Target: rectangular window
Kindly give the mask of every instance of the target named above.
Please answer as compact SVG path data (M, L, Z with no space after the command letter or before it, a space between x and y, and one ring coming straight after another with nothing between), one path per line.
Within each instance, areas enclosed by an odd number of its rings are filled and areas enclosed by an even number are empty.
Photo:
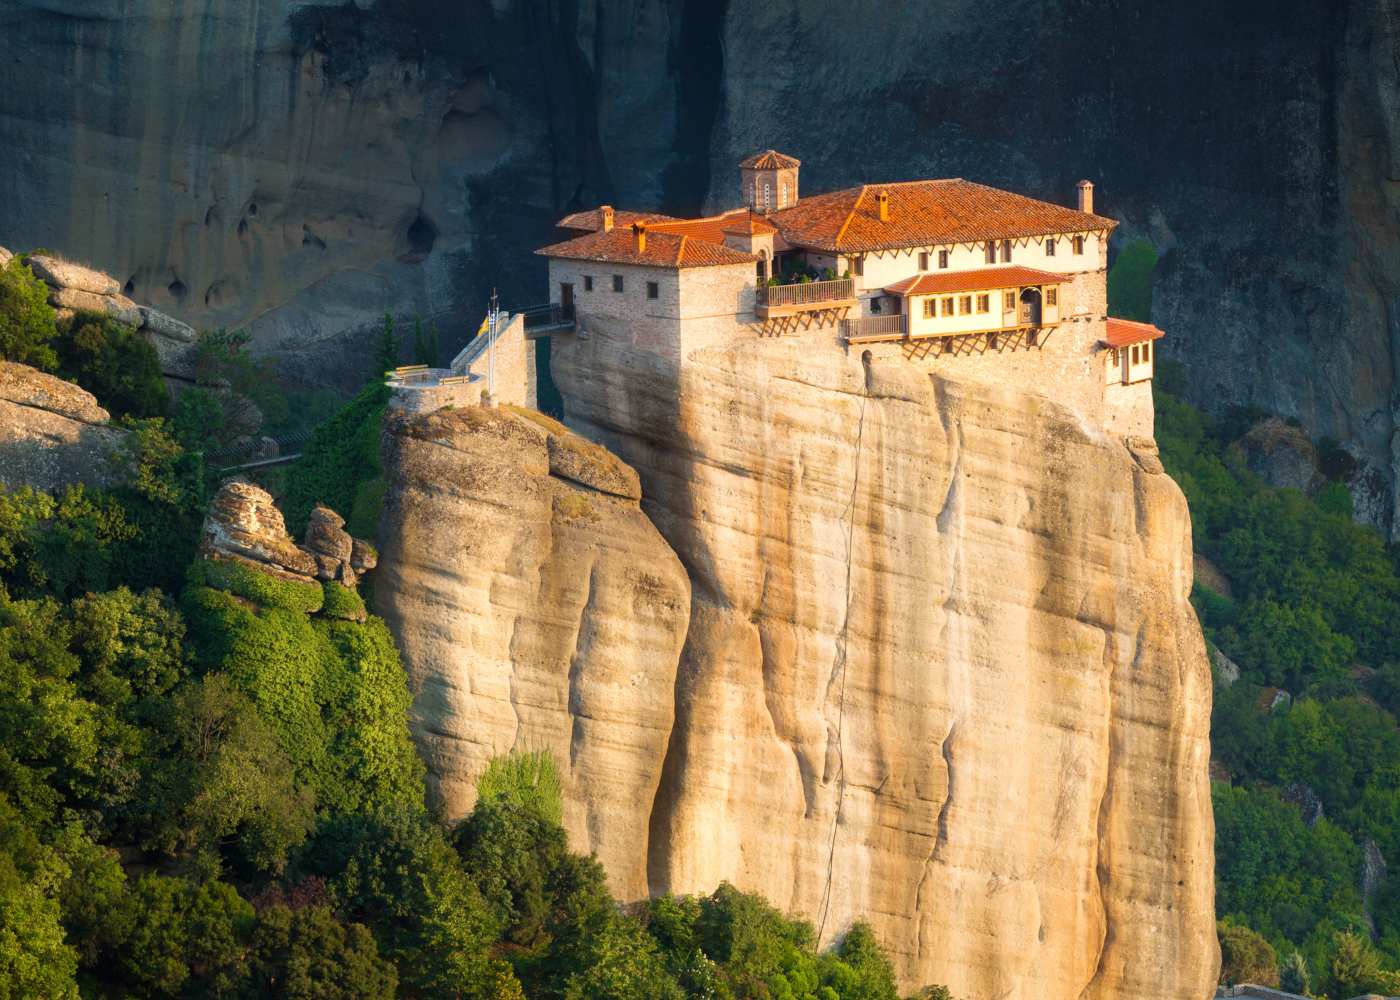
M939 264L939 269L947 269L950 264L950 252L947 250L940 250L938 254Z
M960 297L959 304L959 311L961 315L969 315L972 311L972 295L965 295Z
M923 300L923 314L924 318L933 318L935 314L935 300L931 298L927 298Z
M1014 310L1016 306L1016 293L1013 291L1007 291L1004 295L1004 310Z
M1005 263L1010 263L1012 258L1012 241L1008 240L1003 240L1001 244L1001 261Z
M863 256L852 257L853 271L856 276L864 276L864 260Z
M1112 348L1110 351L1110 363L1112 367L1117 367L1120 362L1118 348Z
M1045 304L1048 306L1056 306L1058 302L1058 289L1054 287L1046 289L1045 296Z
M584 291L593 291L593 276L584 275Z
M990 309L990 294L981 294L977 296L977 313L982 314L989 313Z
M985 246L985 263L993 265L996 261L996 243L988 241Z
M947 297L942 300L942 307L941 309L942 315L946 317L954 315L954 299L951 297Z
M1051 236L1045 239L1045 254L1048 258L1056 255L1057 247L1057 240Z
M1073 252L1077 255L1082 255L1085 251L1085 238L1082 236L1075 236L1073 239Z
M1131 364L1135 365L1139 363L1139 345L1132 345L1131 350Z
M928 252L920 252L918 256L918 267L920 271L927 271L929 268L929 256Z
M1143 362L1146 363L1151 361L1152 349L1151 341L1143 345Z
M624 280L622 275L614 274L612 277L612 283L613 291L617 293L623 292L624 288Z
M647 284L647 299L657 299L659 296L659 286L657 282L648 281Z

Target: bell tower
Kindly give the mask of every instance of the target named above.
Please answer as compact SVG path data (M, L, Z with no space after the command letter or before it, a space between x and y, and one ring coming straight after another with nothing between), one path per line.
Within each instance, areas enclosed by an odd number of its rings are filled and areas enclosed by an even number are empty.
M741 184L745 204L756 213L767 214L791 207L797 203L799 197L798 188L800 160L769 149L746 158L740 162Z

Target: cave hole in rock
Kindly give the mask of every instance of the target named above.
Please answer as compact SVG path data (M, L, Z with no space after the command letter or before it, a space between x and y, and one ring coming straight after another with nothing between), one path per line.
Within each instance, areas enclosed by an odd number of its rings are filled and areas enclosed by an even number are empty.
M135 276L132 276L127 280L123 286L123 295L129 298L133 296L135 292Z
M248 229L248 223L246 219L241 219L238 225L237 230L238 236L243 237L247 235Z
M410 253L425 256L431 253L439 232L436 226L420 212L407 230L407 240Z
M313 247L320 250L326 250L326 241L316 234L307 224L303 224L303 230L302 247Z
M221 214L216 205L211 205L207 211L204 220L204 224L206 227L218 222L222 222Z
M258 214L258 206L256 202L250 202L247 212L248 216L256 218Z
M186 296L188 291L187 286L177 278L169 284L167 289L170 295L177 301L183 301Z

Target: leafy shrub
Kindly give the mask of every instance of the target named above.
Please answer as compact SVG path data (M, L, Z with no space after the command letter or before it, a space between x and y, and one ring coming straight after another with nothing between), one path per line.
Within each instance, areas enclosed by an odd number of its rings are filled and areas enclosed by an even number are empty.
M282 505L289 528L296 535L304 531L311 509L320 502L338 511L353 511L357 531L369 532L365 520L377 521L378 511L365 509L372 501L361 497L362 488L372 489L382 498L382 488L365 487L381 477L379 458L380 429L390 390L380 382L376 381L369 384L333 418L318 428L303 452L303 457L290 472Z
M0 358L29 365L44 371L54 371L58 365L58 359L51 343L56 334L55 313L48 303L48 287L34 275L28 265L17 257L0 267Z
M325 597L325 591L318 583L284 579L231 560L201 558L191 565L188 576L191 586L225 591L264 607L311 614L321 610Z
M1220 975L1220 983L1227 985L1249 983L1269 987L1276 987L1280 984L1275 949L1260 935L1246 927L1237 925L1227 921L1222 921L1217 925L1222 959Z
M527 810L556 825L562 822L562 787L552 755L547 751L515 752L492 759L477 782L477 794L480 801L489 804L500 804Z
M166 415L169 401L156 350L132 328L108 317L91 314L79 314L60 328L57 349L60 375L92 393L115 416L155 417Z

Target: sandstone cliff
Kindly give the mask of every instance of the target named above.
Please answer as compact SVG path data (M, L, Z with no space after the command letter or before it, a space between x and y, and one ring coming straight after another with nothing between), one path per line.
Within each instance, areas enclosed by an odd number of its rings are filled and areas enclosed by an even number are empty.
M21 364L0 361L0 484L10 487L28 486L53 493L76 483L100 488L113 485L123 478L121 454L128 432L108 425L109 415L90 393L71 383Z
M612 456L563 429L507 411L471 408L418 418L391 417L385 433L384 466L389 485L381 528L384 552L376 583L377 608L397 637L415 696L412 724L436 797L451 816L463 816L472 806L475 782L491 757L514 748L552 750L568 789L563 820L575 850L596 851L621 897L635 899L647 894L648 806L656 792L672 724L676 666L690 611L690 589L683 568L639 508L636 474Z
M1214 983L1213 832L1206 775L1211 672L1188 595L1192 569L1188 511L1149 443L1104 439L1050 401L816 351L800 340L757 341L691 358L678 393L669 366L628 350L598 327L589 339L556 345L554 361L574 425L636 465L650 517L690 577L637 508L631 479L564 468L567 438L510 415L473 409L391 424L384 439L390 501L381 528L387 554L376 592L417 688L414 727L441 799L459 815L488 756L512 747L553 749L566 768L566 817L576 847L598 851L623 899L664 891L707 892L726 878L814 921L827 941L864 917L895 955L905 985L942 981L967 998L1201 998Z

